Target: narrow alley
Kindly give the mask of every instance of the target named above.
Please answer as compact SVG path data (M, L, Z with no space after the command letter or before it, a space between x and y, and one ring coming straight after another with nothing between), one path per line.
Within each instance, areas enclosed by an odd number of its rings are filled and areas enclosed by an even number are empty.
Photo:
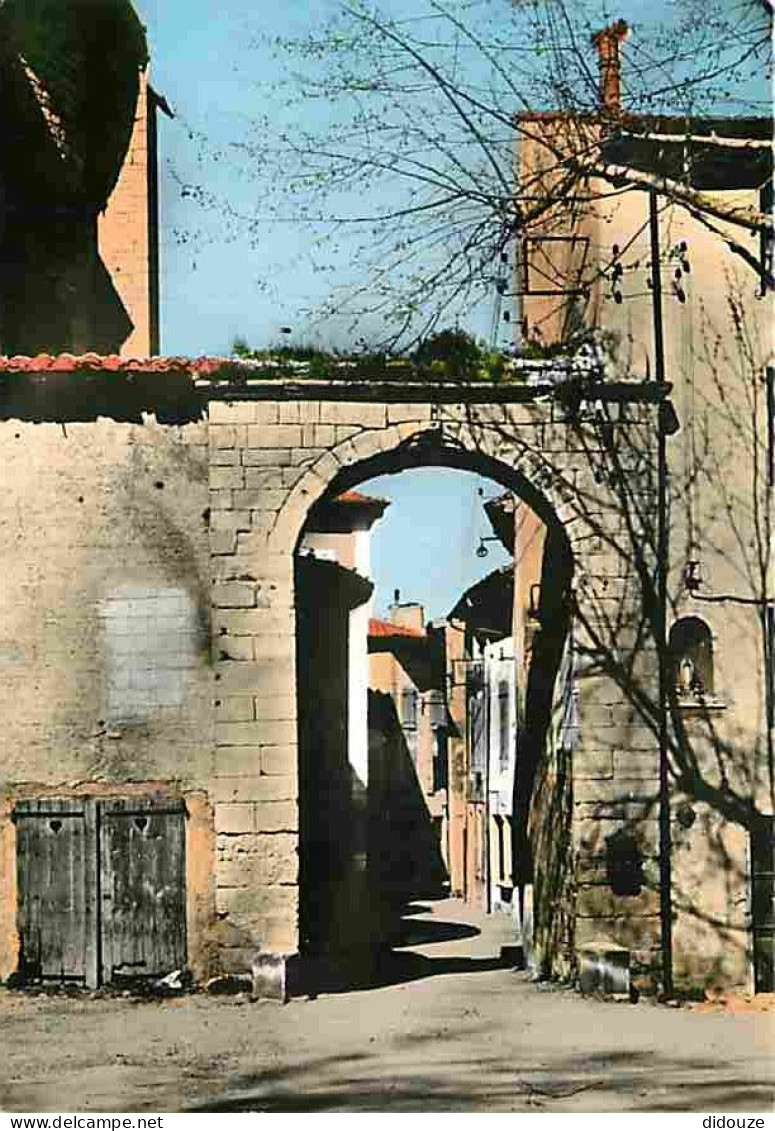
M591 1000L549 984L537 984L500 962L500 949L514 938L506 915L482 916L456 900L414 904L404 922L404 946L397 947L382 984L359 991L295 998L288 1005L198 994L162 1000L78 995L0 993L0 1029L6 1054L0 1104L5 1111L61 1110L63 1098L78 1111L346 1112L415 1111L768 1111L773 1105L775 1074L771 1053L775 1032L774 1013L695 1012L642 1002L637 1005Z

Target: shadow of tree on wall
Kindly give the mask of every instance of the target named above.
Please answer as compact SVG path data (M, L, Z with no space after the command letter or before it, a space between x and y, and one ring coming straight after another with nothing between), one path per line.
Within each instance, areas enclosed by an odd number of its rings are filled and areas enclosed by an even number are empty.
M530 943L531 963L542 973L568 973L567 955L573 952L574 881L572 846L573 800L570 751L562 740L553 745L550 734L557 695L558 678L568 638L571 613L570 589L574 567L566 540L552 527L547 530L542 567L539 617L540 627L534 637L525 697L524 724L517 736L514 794L514 877L519 888L534 885L534 919Z
M750 880L746 870L747 843L775 799L774 728L757 727L752 712L775 714L766 672L772 667L768 585L772 539L767 489L766 391L740 300L730 292L729 303L734 334L706 326L700 350L711 375L705 401L715 435L712 444L706 435L688 479L675 472L668 482L668 531L674 556L682 561L686 496L698 482L717 508L699 536L706 553L735 579L734 592L688 589L685 574L672 573L666 613L667 626L689 606L710 617L713 607L728 622L734 617L755 669L760 702L733 721L713 697L696 691L689 707L678 691L674 656L660 645L657 429L663 406L615 404L600 397L606 384L600 375L558 388L556 420L566 427L578 459L577 473L551 447L532 454L540 465L539 478L572 506L601 560L601 569L575 578L572 610L577 684L583 725L573 749L574 768L588 756L610 766L593 774L602 784L594 801L571 796L568 769L559 763L562 687L555 690L551 725L544 727L546 705L538 695L538 715L527 722L537 730L518 771L514 805L523 829L530 825L530 845L517 827L517 862L541 859L543 892L538 900L537 931L545 930L550 964L555 970L562 941L540 917L576 903L576 919L595 916L659 978L659 912L669 904L686 960L675 975L688 987L700 987L732 970L739 982L751 941L743 918ZM664 664L670 794L670 871L660 851L659 737L660 727L659 665ZM613 890L605 834L616 831L631 838L639 854L640 883L629 892ZM578 817L576 846L565 837L565 863L540 848L545 821L567 822ZM611 724L609 703L595 689L615 687L630 711L618 735ZM513 445L515 428L502 424L502 441ZM750 453L750 466L740 475L739 451ZM477 422L471 413L469 428L476 437Z

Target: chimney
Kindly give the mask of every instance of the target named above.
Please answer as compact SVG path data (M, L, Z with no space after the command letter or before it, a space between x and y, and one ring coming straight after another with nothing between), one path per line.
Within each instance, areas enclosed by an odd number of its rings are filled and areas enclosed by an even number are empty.
M598 32L591 39L598 52L600 76L600 97L601 109L610 114L619 114L621 110L621 76L620 45L629 35L629 26L623 18Z

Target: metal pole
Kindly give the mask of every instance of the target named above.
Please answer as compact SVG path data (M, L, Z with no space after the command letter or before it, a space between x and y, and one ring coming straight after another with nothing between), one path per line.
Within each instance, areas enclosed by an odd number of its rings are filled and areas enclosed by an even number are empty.
M657 410L658 527L657 532L657 596L655 622L655 633L658 655L659 781L659 854L661 946L663 990L669 996L673 992L672 949L671 842L668 742L668 668L666 624L668 568L667 485L667 463L664 401L661 397ZM649 194L649 218L655 363L655 379L662 392L666 393L661 273L659 238L658 195L653 188Z
M489 914L492 910L490 843L490 759L492 750L491 739L491 705L490 698L491 692L486 650L483 652L484 664L483 668L485 699L485 725L486 729L485 748L485 783L484 814L485 826L484 847L485 857L484 878L486 894L485 911Z

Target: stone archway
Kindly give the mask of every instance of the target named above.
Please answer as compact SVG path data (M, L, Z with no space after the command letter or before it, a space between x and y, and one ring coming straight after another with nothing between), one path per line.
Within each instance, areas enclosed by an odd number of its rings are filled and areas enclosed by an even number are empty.
M400 385L391 390L395 401L337 388L321 392L294 387L289 401L264 386L259 399L210 404L214 637L219 659L217 670L216 774L219 857L216 885L224 965L237 971L265 961L276 971L298 950L298 836L297 715L293 555L310 507L328 491L344 489L383 471L440 464L478 471L522 496L567 541L575 566L579 646L594 654L596 626L612 606L641 599L626 581L617 544L620 505L606 478L595 471L596 432L568 418L555 398L530 396L518 388L505 403L489 403L486 390L414 390L415 402L403 401ZM652 964L659 947L658 910L655 892L633 904L604 886L606 837L633 816L616 807L623 741L638 729L639 773L651 779L657 775L657 749L652 732L633 719L632 707L615 681L601 670L580 686L579 741L573 754L573 773L547 766L547 789L562 779L563 800L570 817L568 855L576 871L567 884L566 932L573 946L600 934L641 951ZM656 851L654 814L644 814L642 838L645 850ZM617 645L624 652L638 644L624 635Z

